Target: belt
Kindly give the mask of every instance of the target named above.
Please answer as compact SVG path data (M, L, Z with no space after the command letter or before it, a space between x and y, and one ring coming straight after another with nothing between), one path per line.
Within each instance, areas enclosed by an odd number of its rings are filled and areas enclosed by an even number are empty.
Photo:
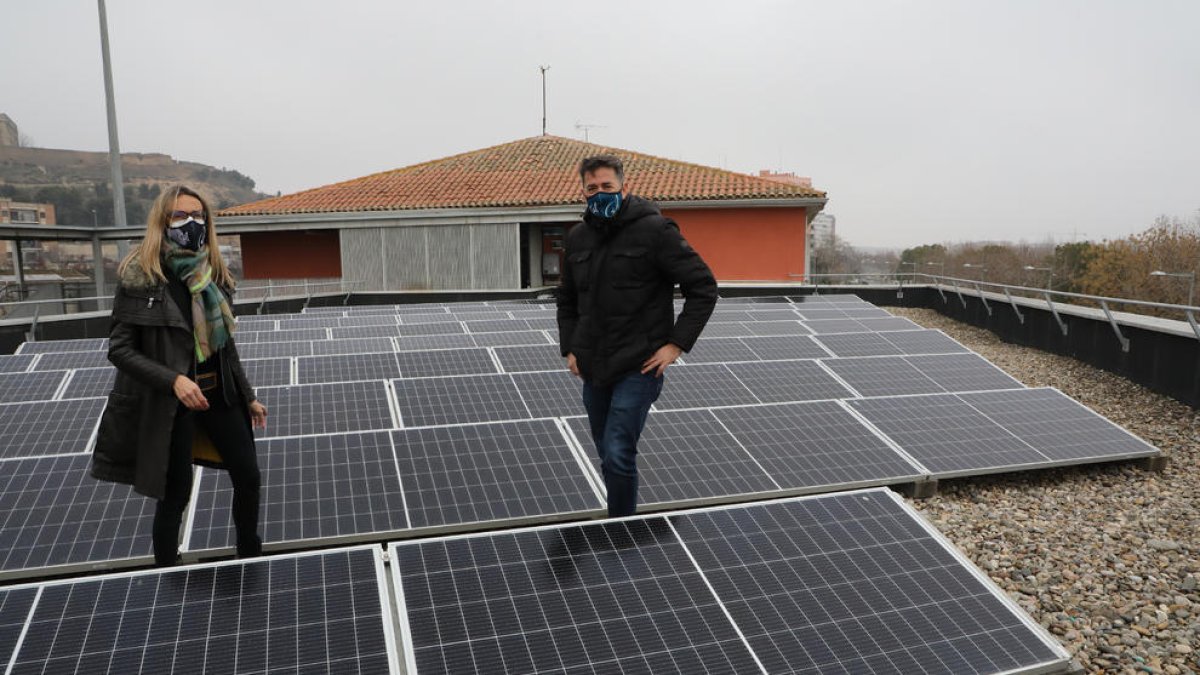
M215 371L210 373L201 373L196 376L196 381L202 392L207 392L217 388L219 382L218 375Z

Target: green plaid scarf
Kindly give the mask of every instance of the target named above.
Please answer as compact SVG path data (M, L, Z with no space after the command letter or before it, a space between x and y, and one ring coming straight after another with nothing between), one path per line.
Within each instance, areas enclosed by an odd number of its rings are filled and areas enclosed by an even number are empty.
M180 247L172 242L167 242L164 248L167 263L173 274L183 282L190 292L196 358L198 362L203 362L220 349L230 338L235 328L234 317L225 296L212 279L212 270L209 264L207 247L194 253Z

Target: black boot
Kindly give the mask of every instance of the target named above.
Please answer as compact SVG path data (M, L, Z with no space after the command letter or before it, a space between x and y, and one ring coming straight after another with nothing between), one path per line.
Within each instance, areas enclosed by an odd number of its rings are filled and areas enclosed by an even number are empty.
M636 474L632 476L624 476L605 472L605 479L609 517L617 517L635 515L637 503L638 479Z

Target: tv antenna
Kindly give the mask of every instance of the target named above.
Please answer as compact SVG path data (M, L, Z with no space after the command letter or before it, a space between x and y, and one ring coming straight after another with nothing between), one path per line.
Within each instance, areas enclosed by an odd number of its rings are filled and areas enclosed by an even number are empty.
M589 142L589 133L590 129L608 128L604 125L592 124L583 124L577 122L574 129L583 131L585 142Z
M546 97L546 72L550 69L549 65L539 66L541 74L542 82L542 107L543 111L542 122L542 134L543 136L547 135Z

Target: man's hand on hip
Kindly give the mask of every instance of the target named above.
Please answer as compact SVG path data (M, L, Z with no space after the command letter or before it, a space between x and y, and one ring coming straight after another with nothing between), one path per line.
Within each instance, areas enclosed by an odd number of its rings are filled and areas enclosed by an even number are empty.
M581 377L578 367L575 355L572 353L568 353L567 358L566 356L568 369L575 377Z
M670 365L675 362L682 352L681 348L671 343L667 343L660 348L646 361L642 365L641 373L645 374L653 370L655 371L655 377L661 377L666 368Z

